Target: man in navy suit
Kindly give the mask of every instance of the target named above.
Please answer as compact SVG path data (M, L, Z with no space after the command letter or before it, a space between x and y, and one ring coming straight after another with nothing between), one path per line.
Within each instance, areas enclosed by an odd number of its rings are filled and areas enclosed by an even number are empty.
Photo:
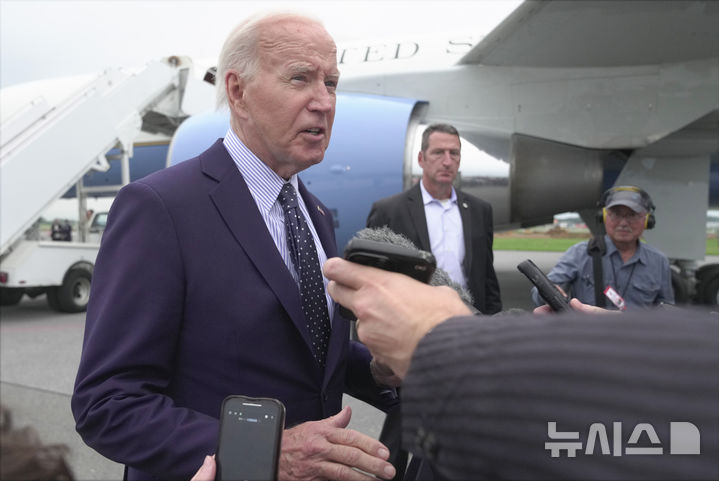
M459 132L449 124L434 124L427 127L423 133L418 161L423 173L421 181L406 191L378 201L373 204L367 220L367 227L378 227L387 226L395 232L406 236L419 248L433 253L437 259L437 264L449 274L455 282L469 289L474 299L474 306L483 314L494 314L502 310L499 285L493 265L493 227L492 208L489 203L454 188L453 183L457 175L461 158L461 148Z
M323 159L330 137L335 111L335 91L339 76L334 42L319 22L294 15L277 14L247 21L230 34L221 52L218 71L218 100L231 110L231 124L226 136L197 157L126 186L119 193L110 212L94 273L81 360L71 407L83 440L104 456L126 465L127 479L190 479L206 454L215 453L221 401L230 394L277 398L286 405L286 429L282 438L279 479L365 479L353 467L382 478L393 478L395 469L385 461L389 454L381 442L346 428L352 412L341 406L343 392L380 406L388 407L370 369L371 354L360 344L349 341L349 324L337 314L336 304L325 294L331 329L326 353L318 361L303 311L297 271L289 251L282 208L277 197L288 182L299 194L299 206L314 240L319 265L337 253L330 210L307 190L296 174Z

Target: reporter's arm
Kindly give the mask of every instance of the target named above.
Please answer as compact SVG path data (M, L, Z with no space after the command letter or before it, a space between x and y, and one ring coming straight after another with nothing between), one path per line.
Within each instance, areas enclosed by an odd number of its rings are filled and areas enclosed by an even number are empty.
M719 479L719 418L715 407L719 404L719 382L715 373L719 365L719 319L711 314L675 309L636 312L617 315L588 315L576 312L550 316L458 317L439 324L419 342L403 385L403 442L409 451L433 463L444 479ZM603 456L598 441L593 454L577 453L577 458L553 457L547 448L549 422L556 422L558 431L579 432L586 443L588 426L598 422L607 427L611 446L613 422L622 422L624 444L639 423L651 423L665 447L662 456ZM669 422L691 421L701 433L702 455L676 456L669 455Z

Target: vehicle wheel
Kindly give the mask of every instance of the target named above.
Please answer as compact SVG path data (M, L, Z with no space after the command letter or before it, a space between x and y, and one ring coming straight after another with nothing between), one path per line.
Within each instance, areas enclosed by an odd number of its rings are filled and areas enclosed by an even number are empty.
M671 272L672 281L672 285L674 292L675 304L684 304L688 303L690 299L689 288L688 282L677 272L672 269Z
M52 308L61 312L73 313L85 311L89 301L91 277L91 273L84 269L73 269L67 274L63 283L61 286L48 289L48 303Z
M716 270L712 276L703 276L697 287L697 297L700 303L715 306L719 305L719 270Z
M0 288L0 305L5 306L13 306L18 304L23 296L24 292L24 288Z
M705 264L698 268L695 275L698 282L702 283L701 282L707 279L716 275L719 271L719 264Z

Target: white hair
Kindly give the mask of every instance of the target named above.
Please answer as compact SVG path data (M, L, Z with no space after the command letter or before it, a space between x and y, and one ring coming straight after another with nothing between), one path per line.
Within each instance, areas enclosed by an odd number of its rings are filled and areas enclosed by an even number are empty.
M321 25L323 24L317 19L296 13L286 12L279 12L255 15L244 21L234 28L225 41L219 57L215 81L216 91L216 107L219 109L226 106L228 102L226 90L225 77L229 69L237 72L243 80L249 81L258 73L260 58L258 48L261 31L269 24L288 20L296 20L307 21Z

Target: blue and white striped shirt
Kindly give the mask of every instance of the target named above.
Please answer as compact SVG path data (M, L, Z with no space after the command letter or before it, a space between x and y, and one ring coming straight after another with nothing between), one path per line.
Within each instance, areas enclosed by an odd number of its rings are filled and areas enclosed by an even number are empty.
M295 281L299 284L299 277L293 264L287 243L284 214L278 199L280 191L286 181L264 163L246 147L230 127L224 137L223 144L242 175L273 240L284 262ZM302 197L297 195L299 207L306 220L314 240L321 267L326 261L327 257ZM327 291L328 279L323 276L326 297L331 320L334 310L334 303ZM288 180L298 193L298 178L296 174Z

